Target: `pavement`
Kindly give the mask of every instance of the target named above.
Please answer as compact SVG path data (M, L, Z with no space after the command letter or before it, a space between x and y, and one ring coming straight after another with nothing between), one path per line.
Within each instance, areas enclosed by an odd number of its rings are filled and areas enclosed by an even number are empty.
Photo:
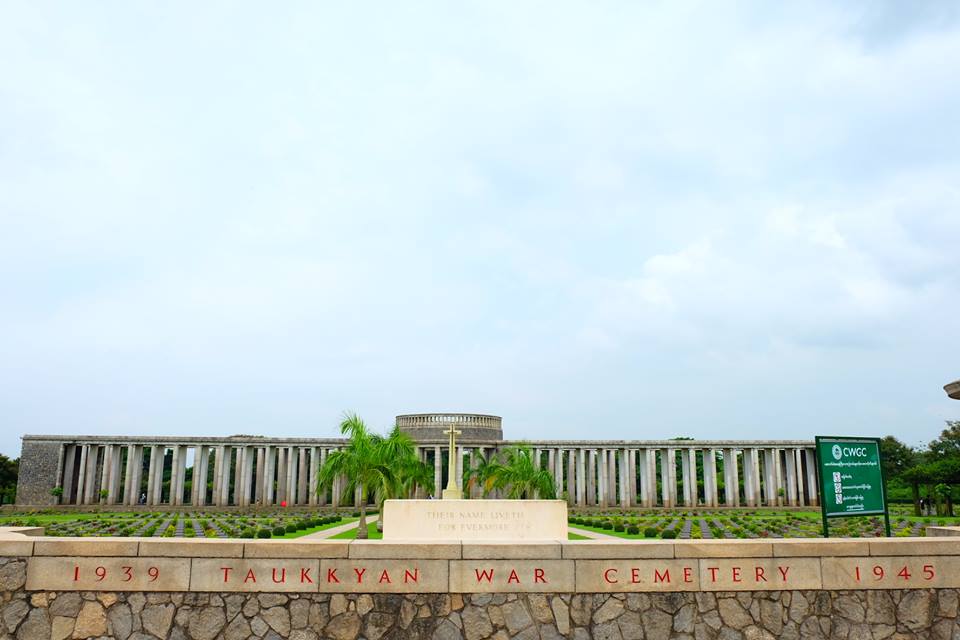
M354 529L357 527L359 520L354 521L332 527L303 536L299 539L323 539L330 538L340 533ZM369 523L376 522L379 517L380 516L371 514L367 516L367 522Z

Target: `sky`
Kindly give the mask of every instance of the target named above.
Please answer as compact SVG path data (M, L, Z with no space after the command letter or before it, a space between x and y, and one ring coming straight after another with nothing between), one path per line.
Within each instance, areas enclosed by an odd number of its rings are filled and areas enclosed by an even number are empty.
M811 438L815 435L894 435L912 445L924 445L960 412L941 387L960 376L960 13L955 3L550 2L357 3L121 2L0 4L0 453L19 456L21 434L334 436L344 411L357 411L374 429L388 429L397 413L460 411L501 415L507 439Z

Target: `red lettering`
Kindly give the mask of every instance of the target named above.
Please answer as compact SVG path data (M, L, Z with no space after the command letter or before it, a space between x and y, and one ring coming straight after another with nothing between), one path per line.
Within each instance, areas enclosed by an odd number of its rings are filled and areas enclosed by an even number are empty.
M732 578L733 582L742 582L741 575L741 569L738 567L732 567Z
M336 568L328 568L327 581L329 583L340 583L340 581L337 577L336 572Z
M493 579L494 571L491 569L487 570L483 570L475 569L475 571L477 582L481 582L484 578L488 583Z
M790 567L789 566L783 567L785 566L778 566L778 570L781 576L783 581L786 582L787 580L787 575Z
M305 582L313 584L313 580L310 577L310 568L301 568L300 580L301 584Z
M755 568L755 581L758 582L762 581L765 582L767 581L764 574L764 568L759 566Z
M224 574L223 581L226 582L228 581L230 571L232 571L232 567L221 567L221 571L222 570Z
M284 583L286 578L286 569L282 567L279 581L277 578L277 572L276 568L272 568L272 579L274 583Z
M75 566L74 575L73 581L78 581L79 579L79 566Z
M631 582L635 584L640 582L639 568L635 567L631 569Z
M404 583L407 583L409 581L418 582L419 576L419 569L415 569L412 575L408 569L404 571L405 575L404 576Z
M515 570L511 570L510 576L508 578L508 584L511 583L515 583L519 584L520 581L518 576Z
M541 568L534 568L534 583L545 583L547 582L544 575L544 570Z
M616 578L617 569L613 568L609 568L604 571L603 575L604 579L607 583L614 584L618 582ZM613 579L609 578L611 573L614 575Z
M683 581L686 583L692 583L692 567L683 567Z
M393 584L389 576L388 571L384 569L382 573L378 582L378 583L382 583L384 582Z
M710 572L711 576L711 582L716 582L717 578L717 573L719 569L718 567L709 567L706 569Z
M253 570L249 569L246 576L244 580L244 584L245 583L249 581L256 582L256 578Z
M665 570L662 575L659 570L655 569L654 572L654 583L663 582L669 583L671 582L669 570Z
M362 583L363 576L366 570L365 568L360 569L354 568L354 571L357 577L357 581L358 583Z

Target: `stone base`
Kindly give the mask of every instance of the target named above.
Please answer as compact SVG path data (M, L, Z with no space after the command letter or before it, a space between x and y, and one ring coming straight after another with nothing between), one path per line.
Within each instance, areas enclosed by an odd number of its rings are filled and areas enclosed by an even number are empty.
M442 492L442 500L463 500L463 492L458 489L444 489Z
M549 540L566 541L568 536L567 517L567 503L562 500L386 500L383 506L384 540L419 540L428 541L451 540L493 541Z

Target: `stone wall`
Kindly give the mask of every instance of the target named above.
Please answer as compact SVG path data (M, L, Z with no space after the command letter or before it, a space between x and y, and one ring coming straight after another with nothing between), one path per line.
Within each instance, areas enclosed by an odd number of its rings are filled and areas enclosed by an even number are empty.
M57 499L50 493L53 488L57 486L58 468L61 445L57 442L25 440L22 446L17 487L16 503L38 506L48 506L57 504Z
M5 639L34 640L107 637L122 640L240 640L248 638L314 640L327 637L337 640L425 639L448 640L591 638L611 640L724 639L930 638L946 640L960 635L957 616L960 593L955 589L682 593L564 594L336 594L113 592L25 592L26 564L23 559L0 559L0 583L4 600L0 611Z
M425 638L474 640L528 638L742 640L784 638L959 638L960 542L952 538L741 541L552 541L509 543L415 543L326 540L214 540L42 537L37 530L0 529L0 640L115 638L122 640L337 639Z

